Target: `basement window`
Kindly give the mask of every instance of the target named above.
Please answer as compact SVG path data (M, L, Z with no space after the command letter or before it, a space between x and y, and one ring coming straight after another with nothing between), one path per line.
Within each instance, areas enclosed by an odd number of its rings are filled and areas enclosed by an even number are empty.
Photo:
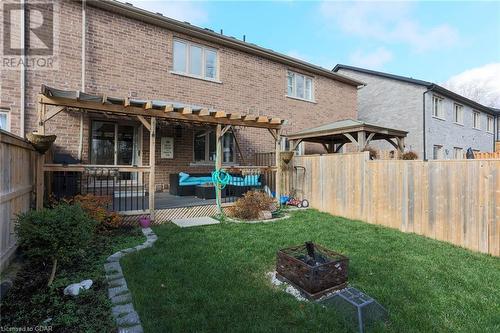
M4 109L0 109L0 128L1 130L10 131L10 113L8 110Z

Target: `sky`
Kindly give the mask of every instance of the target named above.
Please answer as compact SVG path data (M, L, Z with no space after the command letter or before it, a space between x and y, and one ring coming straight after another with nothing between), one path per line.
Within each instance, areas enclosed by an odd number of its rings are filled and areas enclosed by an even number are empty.
M256 1L252 2L220 1L171 1L125 0L138 7L160 13L166 16L219 32L242 39L244 34L248 42L331 69L338 63L362 67L439 83L455 90L469 91L471 85L479 85L481 91L486 90L488 96L482 102L500 107L500 1L481 2L435 1L410 2L352 1L347 2L331 1Z

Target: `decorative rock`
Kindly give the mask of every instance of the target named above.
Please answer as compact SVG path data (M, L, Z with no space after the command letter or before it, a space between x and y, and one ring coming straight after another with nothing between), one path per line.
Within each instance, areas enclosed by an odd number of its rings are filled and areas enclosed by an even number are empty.
M110 287L116 287L127 286L126 282L127 281L123 278L119 279L116 279L112 281L109 282Z
M128 248L120 251L122 252L120 253L124 253L125 254L134 252L137 250L134 248Z
M106 275L106 277L107 281L111 283L111 282L115 280L124 278L123 274L119 273L114 273L116 274Z
M264 220L271 219L272 217L272 212L270 211L264 211L264 210L259 212L258 217L259 219Z
M115 262L120 260L123 256L124 255L120 252L118 252L112 255L107 258L107 262Z
M79 283L72 284L68 286L64 289L64 295L68 295L75 296L79 295L80 291L84 290L88 290L92 285L93 284L92 280L88 279L90 280L84 280Z

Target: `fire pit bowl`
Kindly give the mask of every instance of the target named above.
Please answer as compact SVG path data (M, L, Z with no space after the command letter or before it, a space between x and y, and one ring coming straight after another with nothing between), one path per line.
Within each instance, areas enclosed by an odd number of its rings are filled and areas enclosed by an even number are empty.
M347 286L348 274L348 257L325 248L311 242L306 242L305 244L282 249L277 252L277 265L276 263L277 278L283 281L290 283L300 290L307 298L316 299L330 292L348 287Z

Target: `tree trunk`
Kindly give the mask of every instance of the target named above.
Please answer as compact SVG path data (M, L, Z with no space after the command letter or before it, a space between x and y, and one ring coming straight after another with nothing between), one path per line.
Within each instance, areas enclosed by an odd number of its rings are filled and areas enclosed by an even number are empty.
M55 275L57 267L57 259L53 259L53 264L51 274L49 278L48 285L49 286L51 286L55 277Z

